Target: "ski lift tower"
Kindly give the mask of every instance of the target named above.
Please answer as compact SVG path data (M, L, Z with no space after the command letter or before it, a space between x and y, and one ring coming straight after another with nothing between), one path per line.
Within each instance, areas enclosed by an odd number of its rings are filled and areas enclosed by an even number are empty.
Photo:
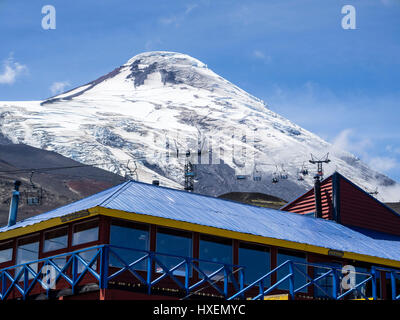
M316 158L312 153L311 156L311 160L308 161L313 164L317 164L317 173L315 177L318 177L321 181L323 178L323 163L328 163L332 160L329 159L329 153L327 153L324 157L320 158Z
M193 192L194 188L194 179L195 175L194 168L193 164L191 163L189 159L190 155L190 151L187 151L186 153L186 157L184 169L184 176L185 180L184 189L189 192Z

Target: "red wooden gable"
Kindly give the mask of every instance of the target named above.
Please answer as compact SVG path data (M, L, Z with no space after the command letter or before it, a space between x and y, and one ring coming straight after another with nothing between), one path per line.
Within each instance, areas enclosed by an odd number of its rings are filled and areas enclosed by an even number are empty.
M302 214L315 213L315 204L314 189L311 189L303 195L298 198L292 202L284 206L281 210ZM332 182L332 175L330 177L321 182L321 192L322 214L322 218L327 219L333 219L333 202L332 195L333 191Z
M344 225L353 226L396 235L400 235L400 215L344 177L340 174L336 172L332 175L321 182L322 218L334 220ZM302 214L312 213L315 212L315 208L314 189L311 189L300 197L284 206L281 210Z

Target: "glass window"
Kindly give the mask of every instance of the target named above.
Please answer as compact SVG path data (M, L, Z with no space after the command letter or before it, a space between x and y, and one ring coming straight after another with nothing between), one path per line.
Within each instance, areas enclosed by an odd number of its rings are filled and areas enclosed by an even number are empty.
M45 252L57 250L65 248L68 246L68 228L62 228L54 230L46 232L45 231L44 238L44 244L43 251Z
M333 284L333 279L334 279L332 274L329 274L315 283L319 284L312 287L314 287L314 296L317 297L327 298L332 296ZM314 272L314 279L319 277L331 270L332 266L336 268L336 273L339 277L340 276L341 266L339 263L323 263L323 265L327 267L326 268L321 266L322 267L315 267L313 268Z
M241 243L239 247L239 265L244 266L245 268L245 283L249 284L260 278L271 270L270 265L270 254L269 249L262 246L250 245ZM269 286L270 282L271 276L268 276L264 281L265 286Z
M157 253L156 258L160 260L169 270L184 260L181 258L168 256L158 253L166 253L170 255L174 255L182 257L192 257L192 237L191 233L183 232L176 231L162 228L158 228L157 232L156 243L156 249ZM174 271L174 274L181 275L185 275L185 265L184 265ZM162 268L160 266L156 266L156 272L162 272Z
M115 253L110 255L110 262L111 266L119 267L123 267L124 263L120 260L122 259L127 265L139 259L148 253L139 250L149 250L149 227L146 225L137 224L123 221L113 221L110 230L110 244L116 246L124 248L111 248ZM145 259L136 264L134 269L141 270L146 270L147 263L147 259Z
M369 281L358 287L358 290L355 290L348 296L354 299L361 299L365 297L366 296L372 296L371 283L370 281ZM355 269L355 284L356 286L365 280L370 276L370 268L358 266L356 266Z
M199 266L202 271L206 274L209 275L214 272L221 267L221 264L232 264L232 241L214 237L205 236L201 236L200 241L199 254L199 258L203 260L208 260L213 262L208 262L200 261ZM214 276L218 278L221 276L222 272ZM201 277L201 273L199 276Z
M10 242L0 243L0 263L2 263L13 260L12 259L13 249L13 242L9 241Z
M19 239L17 245L17 249L16 264L24 264L33 261L38 260L39 252L39 235L35 236L21 239ZM28 265L37 273L38 264L34 263ZM29 273L29 279L33 279L33 274ZM20 268L17 268L16 272L19 272Z
M96 241L98 240L98 234L99 232L98 223L97 219L92 221L78 224L74 226L72 244L73 246L85 243Z
M98 249L91 249L93 250L88 250L80 252L79 251L79 256L84 260L86 264L89 264L90 262L95 256L98 252ZM77 265L78 266L77 271L78 273L82 273L85 269L86 267L82 262L78 260ZM90 267L91 269L96 270L97 266L97 262L98 258L97 258ZM58 266L64 266L66 262L66 260L63 261L61 258L58 262Z
M288 260L294 261L295 266L303 272L307 273L306 259L304 255L283 251L278 251L277 260L277 267L283 263ZM294 289L296 289L307 283L307 279L305 275L304 275L294 267ZM277 271L277 281L278 281L288 275L289 271L289 265L285 265L285 266ZM278 287L278 289L285 290L289 290L289 278L282 283ZM307 292L307 287L300 291L303 292Z

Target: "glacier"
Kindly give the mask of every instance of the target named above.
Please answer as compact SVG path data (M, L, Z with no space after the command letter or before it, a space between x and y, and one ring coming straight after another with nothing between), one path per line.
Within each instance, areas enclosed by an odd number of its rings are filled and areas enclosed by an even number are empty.
M90 164L115 173L150 183L154 180L160 180L160 185L182 189L184 181L184 165L188 160L195 164L195 192L215 196L231 192L259 192L276 196L288 201L312 187L315 167L308 162L311 154L319 156L329 153L330 163L324 165L324 175L328 176L336 170L364 189L373 190L378 187L380 200L391 201L391 193L384 191L399 185L394 180L372 169L351 153L338 149L333 145L276 113L263 101L251 95L209 69L206 64L188 55L174 52L157 51L138 54L109 73L89 83L42 101L0 101L0 133L14 143L20 143L55 152L85 164ZM300 175L301 168L309 169L310 175ZM271 183L273 177L279 177L279 183Z

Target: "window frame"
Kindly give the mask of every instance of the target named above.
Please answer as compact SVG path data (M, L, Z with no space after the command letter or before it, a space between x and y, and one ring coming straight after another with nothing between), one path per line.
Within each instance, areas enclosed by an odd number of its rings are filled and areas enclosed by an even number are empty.
M145 231L148 233L148 245L146 249L143 250L148 251L150 251L151 245L151 226L150 224L133 221L120 219L112 219L109 224L109 235L108 244L112 246L113 246L111 236L112 231L111 230L112 226L114 225L118 227L123 227L123 228L140 230ZM139 249L137 250L141 250L143 249ZM130 247L125 247L128 248Z
M178 236L185 238L190 239L191 243L190 255L190 259L194 257L194 236L193 232L179 229L172 228L161 226L157 226L156 229L155 248L155 252L159 252L157 248L157 241L158 237L157 236L158 232L164 233L166 234ZM161 252L159 253L164 253L169 254L168 252ZM188 236L183 236L182 234L186 234Z
M308 266L307 268L308 260L308 254L306 251L302 252L285 248L277 248L276 257L276 267L277 267L284 262L279 263L278 261L280 253L281 254L282 254L304 259L306 265L305 268L306 268L305 273L308 274ZM308 288L302 289L305 291L298 291L302 294L309 294L309 289L310 291L311 286L307 287ZM279 286L275 288L279 291L284 291L288 293L289 289L281 289L283 288ZM276 273L276 277L278 275L279 269ZM279 279L276 280L279 281Z
M212 235L202 234L200 234L199 240L199 244L198 251L199 249L198 256L199 260L203 260L210 261L212 260L202 258L201 255L201 244L202 240L209 242L212 242L221 244L230 245L231 247L231 261L227 264L233 265L235 251L234 253L234 243L233 239L229 238L220 237ZM223 262L217 262L215 263L219 263L223 264Z
M241 248L251 250L257 251L268 252L269 260L269 266L270 272L273 268L272 267L272 248L269 246L257 243L252 243L240 241L238 245L237 251L238 259L238 265L241 265L246 266L240 262L240 250ZM273 284L272 283L272 273L270 277L269 275L269 285ZM245 278L245 284L249 284L253 281L248 282ZM265 274L267 273L266 271Z
M0 262L0 266L5 266L9 264L13 264L15 255L16 254L15 249L15 239L9 239L0 242L0 247L3 246L7 246L7 244L10 244L11 252L11 259L6 261Z
M156 226L155 231L155 238L154 242L155 248L154 252L159 253L162 257L162 254L168 254L175 255L170 252L159 251L158 248L157 244L158 240L158 235L159 233L179 237L185 238L190 240L190 245L189 256L185 255L177 255L183 257L187 257L191 259L193 259L195 255L194 249L195 247L195 240L194 233L191 231L184 230L180 229L172 228L161 226ZM189 277L193 277L193 267L189 265ZM177 270L176 271L175 276L184 276L184 272Z
M77 222L73 224L72 223L71 229L72 227L71 233L70 246L67 247L67 248L75 250L77 249L95 245L99 243L101 230L100 219L96 218L95 219L91 219ZM92 222L96 222L97 224L97 239L92 241L75 244L74 243L75 228L80 225L92 223ZM92 228L87 229L88 230Z
M26 263L27 262L21 262L23 263L18 262L18 251L20 246L21 246L20 242L25 242L21 245L31 244L32 243L36 243L37 241L38 246L36 259L32 261L38 261L41 257L41 233L34 233L32 234L26 235L22 237L16 238L16 244L15 249L16 247L15 256L15 264L13 265L18 265ZM38 271L40 267L40 263L36 263L36 270L34 269L35 272L39 272ZM38 239L35 241L30 242L26 240L31 238L32 239ZM30 272L29 275L29 280L31 280L33 276ZM15 271L17 272L18 269L16 267Z
M72 239L70 239L70 227L69 225L66 225L62 226L58 226L54 228L43 230L43 235L41 239L42 243L42 248L40 254L44 256L48 256L53 255L58 253L62 253L66 251L70 248L70 241L72 244ZM65 247L57 249L45 251L46 234L48 233L57 231L62 229L66 229L67 242Z

